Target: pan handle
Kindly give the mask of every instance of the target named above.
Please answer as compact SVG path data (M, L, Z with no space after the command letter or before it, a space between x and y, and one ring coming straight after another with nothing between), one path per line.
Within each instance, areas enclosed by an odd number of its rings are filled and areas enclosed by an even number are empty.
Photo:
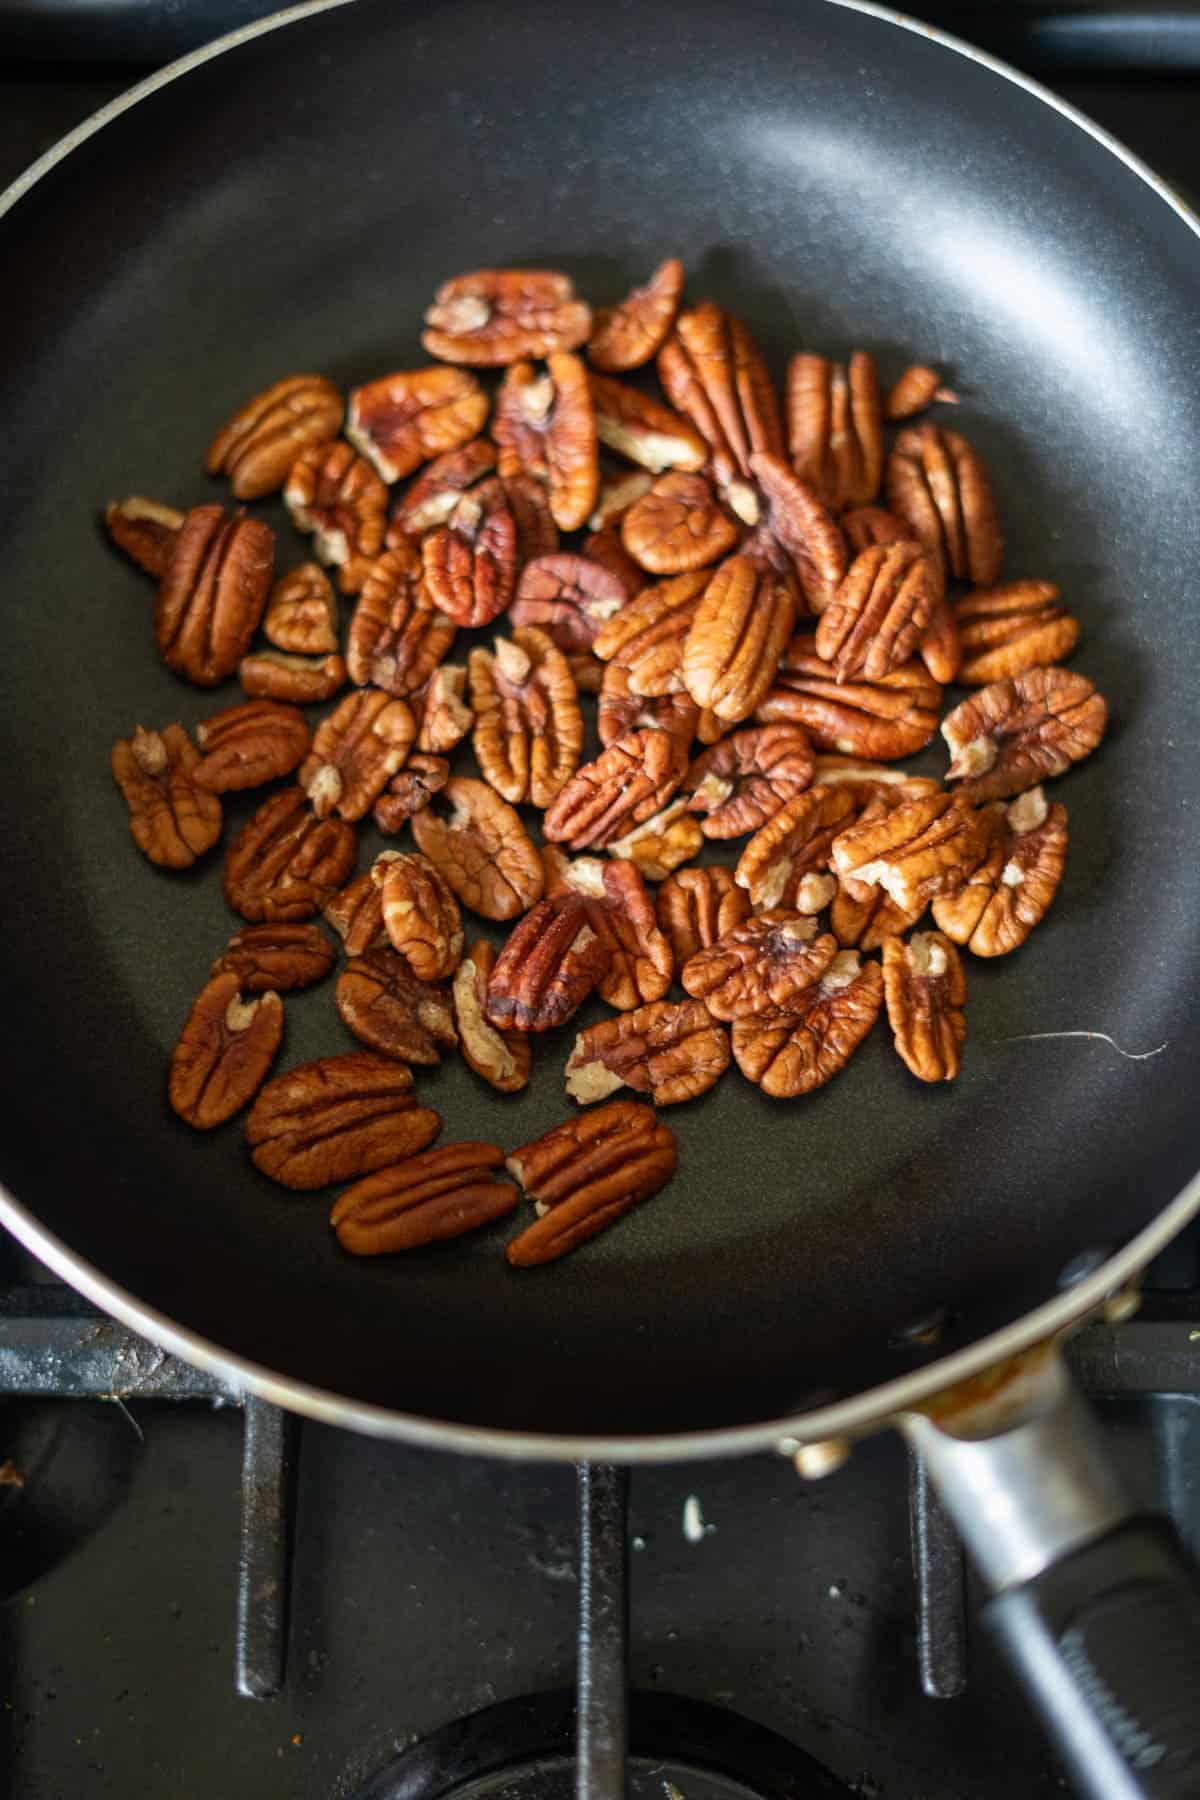
M992 1594L984 1614L1037 1705L1078 1792L1095 1800L1192 1800L1200 1794L1200 1577L1167 1521L1137 1514L1109 1465L1096 1424L1071 1383L1056 1346L1046 1346L979 1391L945 1399L927 1413L907 1414L899 1423L924 1462Z

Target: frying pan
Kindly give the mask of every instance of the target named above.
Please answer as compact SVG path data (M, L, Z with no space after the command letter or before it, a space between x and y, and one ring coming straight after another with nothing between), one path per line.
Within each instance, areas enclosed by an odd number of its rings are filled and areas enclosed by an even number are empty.
M492 1454L642 1460L809 1444L903 1417L957 1505L980 1516L981 1477L945 1448L1066 1436L1056 1366L1032 1353L1126 1282L1200 1207L1194 874L1200 708L1195 677L1194 472L1200 460L1200 241L1195 220L1141 163L1041 88L976 52L878 8L803 0L448 3L430 16L366 1L299 8L182 60L72 133L0 201L9 320L0 342L5 573L0 841L5 847L3 1220L54 1269L138 1330L288 1406L363 1430ZM1109 697L1113 725L1098 756L1054 785L1072 818L1067 875L1052 913L1017 956L971 965L966 1066L946 1091L918 1089L878 1031L829 1089L783 1106L735 1078L672 1116L682 1159L674 1185L574 1258L534 1275L508 1270L496 1232L404 1260L353 1261L337 1252L322 1201L283 1193L249 1166L237 1124L200 1138L168 1113L163 1070L184 1013L230 927L215 866L167 877L131 849L107 751L136 722L193 724L220 703L167 675L153 650L148 589L101 546L94 519L107 497L140 490L186 506L211 495L199 458L215 424L271 378L312 367L347 385L421 360L419 315L440 280L463 268L509 263L565 267L596 302L617 297L666 253L685 258L691 286L745 315L778 371L791 349L872 347L893 372L911 355L949 367L965 401L956 417L994 469L1014 574L1052 574L1085 622L1078 662ZM457 1059L419 1081L452 1136L524 1142L564 1116L562 1040L539 1044L531 1088L515 1102L486 1091ZM287 1000L287 1062L351 1047L320 989ZM1013 1592L1121 1516L1113 1496L992 1579ZM228 805L227 841L259 797ZM946 1322L936 1347L914 1326L936 1314Z

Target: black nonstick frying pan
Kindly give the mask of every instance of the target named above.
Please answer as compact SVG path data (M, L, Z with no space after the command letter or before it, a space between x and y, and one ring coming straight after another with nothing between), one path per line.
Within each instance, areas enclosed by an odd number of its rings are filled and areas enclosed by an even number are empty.
M158 75L53 151L0 204L7 324L0 338L4 618L0 826L8 888L4 933L4 1221L65 1277L146 1334L291 1406L362 1429L511 1455L681 1457L830 1439L900 1415L942 1449L1052 1408L1037 1358L950 1393L932 1426L918 1405L1093 1311L1200 1207L1195 867L1200 768L1194 482L1200 459L1200 237L1193 217L1117 144L1012 70L881 10L807 0L449 3L431 14L363 1L284 14ZM107 751L135 723L196 722L216 703L163 671L149 629L150 590L104 549L94 521L106 498L136 490L186 505L215 494L199 463L212 428L270 378L312 367L343 385L420 362L419 315L440 280L464 268L509 263L566 267L595 302L616 298L667 253L686 259L691 296L709 294L745 315L777 367L792 349L872 347L894 373L911 355L949 367L965 402L956 417L993 466L1008 540L1007 572L1053 576L1085 622L1078 662L1109 697L1113 725L1099 755L1054 786L1071 813L1071 848L1060 898L1025 950L994 965L971 962L965 1071L945 1092L918 1087L878 1030L844 1076L803 1103L775 1104L735 1076L673 1115L682 1163L672 1187L574 1258L539 1273L511 1272L496 1232L409 1259L350 1260L336 1249L322 1200L288 1195L252 1171L236 1125L198 1138L167 1111L163 1070L183 1015L231 926L215 865L181 877L154 872L131 849ZM539 1048L532 1087L515 1102L485 1091L458 1060L420 1079L451 1135L522 1142L564 1116L566 1033ZM350 1047L324 990L288 999L287 1061ZM1010 1588L1116 1521L1103 1507L993 1578ZM1190 1728L1179 1764L1154 1758L1129 1792L1200 1792ZM992 1533L1009 1502L959 1461L946 1486L982 1488ZM948 1308L937 1348L922 1350L908 1328ZM230 804L227 839L255 801Z

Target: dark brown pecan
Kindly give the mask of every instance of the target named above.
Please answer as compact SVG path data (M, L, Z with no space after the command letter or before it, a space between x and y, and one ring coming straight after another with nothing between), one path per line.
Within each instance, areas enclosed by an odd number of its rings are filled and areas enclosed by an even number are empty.
M942 588L939 575L918 544L906 541L866 549L856 557L829 607L822 614L815 633L816 653L832 665L839 682L861 674L868 681L877 681L912 658L930 621Z
M499 451L499 474L505 479L524 474L548 484L550 512L558 528L567 532L583 526L595 506L599 480L598 447L595 411L586 367L574 353L558 353L548 356L546 371L539 374L530 362L519 362L509 369L497 395L492 429Z
M210 970L210 979L220 974L234 973L242 993L283 992L307 988L324 978L334 963L335 949L328 937L312 924L263 923L245 926L235 933Z
M734 1021L732 1028L733 1056L743 1074L773 1098L791 1098L820 1088L842 1069L876 1022L883 999L883 977L877 962L862 964L856 951L843 949L832 959L819 981L795 998L786 1014L743 1017Z
M816 490L823 502L835 512L871 503L879 490L883 467L883 437L880 391L874 358L867 352L854 352L847 367L815 354L803 353L792 356L787 369L786 400L789 457L797 475Z
M596 534L618 525L631 506L649 491L653 484L653 478L647 470L621 468L617 473L608 473L602 465L600 483L595 507L587 523L590 532Z
M467 681L466 665L443 664L436 668L421 691L410 698L417 724L416 748L419 752L441 755L456 747L473 727L474 713L464 700Z
M262 1172L288 1188L307 1192L389 1166L425 1148L441 1130L439 1114L415 1104L410 1067L391 1058L364 1051L316 1060L275 1077L262 1089L247 1119L246 1136L255 1163Z
M468 668L475 722L473 745L482 774L503 798L514 804L527 800L541 809L549 805L578 767L585 732L575 682L566 658L544 631L529 627L516 629L511 639L497 637L493 654L481 646L471 650Z
M280 1045L283 1027L283 1005L277 993L268 991L243 999L235 972L215 974L198 995L172 1054L168 1096L173 1110L193 1128L207 1131L225 1122L250 1101L264 1080Z
M819 614L831 603L848 567L847 545L838 525L814 489L800 480L780 457L760 453L751 458L751 470L758 487L759 523L744 548L769 564L776 572L794 577L811 612Z
M840 879L881 888L905 911L920 909L937 895L956 892L987 851L987 829L976 809L960 796L940 792L907 801L893 808L873 807L858 821L849 825L832 844L832 864Z
M930 674L939 684L946 685L958 679L962 657L962 644L954 610L943 590L936 599L930 621L920 640L919 654Z
M449 763L441 756L417 752L410 755L403 769L393 776L384 792L375 803L372 816L378 829L386 834L396 834L406 821L427 806L431 798L445 787L449 778Z
M487 418L488 398L472 375L462 369L433 366L416 370L393 372L354 390L349 397L345 428L346 439L372 464L384 482L390 484L407 476L428 459L461 448L481 430Z
M887 464L887 498L890 509L904 520L928 554L956 579L969 579L975 586L991 586L998 576L1004 543L991 483L979 455L962 435L929 423L901 431Z
M645 697L631 692L629 671L617 662L597 665L603 670L600 688L597 721L600 742L606 748L620 738L640 729L660 729L674 734L686 745L690 745L696 733L701 711L685 690L656 697Z
M707 838L727 839L759 830L785 803L810 786L815 762L807 735L800 726L782 724L749 728L734 733L692 760L682 785L690 810L704 815L701 828Z
M217 794L263 785L295 770L310 747L310 733L302 712L292 706L264 700L251 700L215 713L196 727L196 735L203 756L192 772L194 781Z
M848 510L840 516L839 525L852 553L856 555L874 545L885 546L904 541L914 541L910 527L894 514L879 506L871 505Z
M709 947L699 950L680 971L681 984L690 995L703 1001L714 1017L728 1021L750 1014L788 1010L805 990L821 979L839 949L836 940L828 934L818 935L814 919L783 909L773 909L745 920Z
M533 1200L539 1218L508 1244L507 1259L513 1267L530 1267L558 1259L609 1226L640 1202L658 1192L671 1178L677 1163L677 1147L671 1130L657 1121L651 1107L620 1100L572 1119L510 1155L506 1165Z
M758 505L749 494L755 516L746 518L742 494L749 488L751 455L760 450L783 456L784 438L778 403L765 363L746 325L708 301L678 316L675 331L658 355L658 375L671 404L690 419L710 446L712 466L721 493L737 516L755 524Z
M732 871L723 866L712 865L704 868L683 869L669 877L658 891L655 905L658 922L672 949L676 968L681 969L699 950L708 948L750 915L751 907L748 895L735 884Z
M299 455L310 447L325 444L337 435L343 416L343 400L333 383L321 376L297 375L280 380L259 394L237 412L211 442L205 463L209 474L226 473L230 478L234 495L241 500L253 500L280 489Z
M330 582L318 564L309 561L279 578L270 591L262 623L264 635L272 645L286 652L310 655L335 653L339 647L340 616Z
M924 410L935 403L956 404L959 397L953 390L943 386L941 378L935 369L925 365L912 365L904 371L891 388L885 405L884 416L888 422L902 421Z
M500 921L514 918L534 904L542 894L543 874L540 858L517 813L482 781L462 777L449 780L442 795L413 818L412 829L419 848L438 870L458 899L485 918ZM446 818L438 811L444 799L451 810Z
M709 452L705 440L688 421L641 390L594 372L589 380L599 442L656 475L672 468L693 471L703 468Z
M495 1176L504 1163L504 1152L494 1144L463 1142L429 1150L366 1177L340 1195L329 1217L342 1248L355 1255L392 1254L459 1237L513 1213L518 1203L517 1187Z
M421 558L408 548L389 550L374 562L365 580L355 610L347 642L347 666L351 680L361 686L374 686L399 697L408 697L418 692L451 650L457 631L455 621L434 605L421 579Z
M804 725L817 748L875 760L895 760L917 753L936 732L941 702L941 688L915 660L875 682L855 681L839 684L830 675L829 666L817 656L812 633L800 633L792 640L781 661L775 683L756 708L756 718L765 723L788 721Z
M1106 703L1088 678L1058 667L1034 668L1014 677L994 682L955 707L944 719L941 730L953 757L946 779L962 781L961 792L974 801L983 801L1015 795L1065 771L1073 763L1087 757L1101 740L1108 720Z
M959 1074L966 1026L964 1011L967 985L956 946L939 932L917 933L906 944L894 936L883 941L883 979L887 1012L897 1052L913 1074L927 1083L953 1079Z
M337 567L338 586L343 594L357 594L383 544L388 488L368 462L341 440L305 450L288 473L284 491L284 501L297 530L312 533L319 561Z
M709 566L734 548L740 536L739 525L721 503L709 481L703 474L673 473L658 478L646 494L629 507L621 522L621 539L625 549L641 567L655 574L673 574Z
M380 690L369 688L347 695L333 712L321 721L313 737L312 750L299 769L299 781L320 820L336 810L342 819L354 821L366 816L396 770L403 766L416 733L416 721L408 704Z
M698 854L704 843L698 821L687 812L686 800L676 800L617 839L612 840L607 846L609 856L630 862L646 880L663 881L680 866Z
M271 582L275 535L267 525L239 514L227 515L219 505L195 507L186 516L173 545L160 582L156 604L155 631L159 651L168 668L198 685L213 686L230 676L246 653L263 612Z
M634 288L618 306L597 310L587 352L594 368L610 372L626 372L643 366L658 352L670 334L678 309L684 282L684 266L679 259L672 258L661 263L644 286Z
M574 850L604 847L661 808L679 786L687 767L687 747L668 732L642 729L608 747L596 760L583 766L561 792L543 819L543 834L550 842L565 842Z
M507 609L514 595L517 568L516 527L502 483L494 477L486 479L459 499L447 523L436 528L424 539L422 549L423 577L431 602L464 628L485 625Z
M543 850L547 900L574 892L584 900L590 925L609 950L608 965L597 986L602 1000L626 1012L642 1003L660 999L669 988L675 967L670 946L658 926L653 905L638 867L632 862L582 857L571 861L552 845Z
M707 571L694 571L646 587L600 628L592 646L594 654L605 662L619 666L628 672L630 692L652 699L680 691L683 685L682 670L683 650L710 580Z
M537 1032L555 1028L570 1018L608 969L609 945L593 930L584 900L573 893L540 900L517 924L503 948L488 981L485 1014L487 1021L498 1029Z
M338 932L348 956L358 956L367 950L387 943L387 933L384 925L381 887L372 877L372 870L367 870L334 894L322 909L325 920Z
M383 851L371 869L372 880L380 886L384 926L392 945L409 963L414 974L422 981L435 982L451 975L461 959L464 938L460 912L455 896L437 868L423 854Z
M147 731L139 725L131 739L118 739L111 752L111 770L129 809L129 829L136 846L152 863L171 869L186 869L215 844L221 833L222 811L218 797L197 784L193 775L201 757L182 726L173 723L161 731Z
M615 526L607 526L600 529L592 529L583 540L582 553L584 558L604 568L619 581L627 599L633 598L645 585L644 572L627 553Z
M485 1017L488 986L497 960L495 950L487 940L481 939L470 947L454 976L452 987L454 1011L462 1054L469 1067L499 1092L515 1093L527 1085L531 1069L531 1048L528 1036L516 1031L498 1031Z
M143 571L157 579L163 575L177 536L184 522L185 514L177 509L144 497L134 495L109 504L105 509L104 522L110 541Z
M502 269L475 271L454 278L440 286L433 305L426 311L422 344L429 354L451 363L485 367L502 366L529 357L544 357L558 351L573 350L588 340L592 322L590 308L576 298L572 281L564 274L541 270Z
M340 654L310 657L277 651L260 651L244 657L238 667L239 680L248 698L273 700L298 705L314 704L330 698L345 684L347 677L346 665Z
M1050 581L1024 580L970 593L957 603L955 613L962 649L962 661L957 678L972 687L1020 674L1032 668L1061 662L1076 646L1080 633L1079 623L1060 603L1060 588Z
M828 869L834 840L851 822L858 812L858 796L847 786L821 786L802 791L787 802L757 831L743 851L736 869L737 884L747 890L755 908L794 907L806 913L819 909L833 893L833 883L821 884L820 892L828 891L820 904L800 903L802 884Z
M435 458L408 489L394 511L388 527L386 543L391 549L394 539L421 538L426 532L446 522L462 494L494 470L496 463L495 446L485 437L477 437L468 443Z
M1007 805L998 802L986 808L983 816L991 833L987 854L958 891L934 901L933 912L936 924L949 938L980 956L1001 956L1020 946L1044 916L1053 900L1062 877L1068 840L1068 815L1063 805L1048 806L1040 786L1027 791Z
M773 570L748 555L734 555L721 564L708 583L682 648L681 671L683 684L699 706L711 710L720 719L733 723L749 717L771 686L795 622L796 602L793 588Z
M370 948L352 959L338 978L335 997L338 1013L352 1034L371 1049L408 1063L427 1065L440 1063L440 1051L454 1048L457 1041L447 990L418 978L405 957L386 945Z
M603 680L604 666L591 652L564 652L579 692L598 693Z
M702 1001L687 1000L680 1003L657 1001L591 1026L578 1035L565 1069L567 1094L582 1104L604 1100L623 1085L648 1096L656 1107L690 1100L712 1088L730 1063L729 1034L712 1019Z
M559 548L559 531L551 512L547 490L541 482L523 473L501 479L516 528L517 558L519 570L538 558L557 553Z
M599 629L621 609L628 597L621 581L608 570L584 557L564 553L538 557L523 568L509 616L513 626L537 626L546 631L556 645L567 654L590 651Z
M303 790L293 786L269 797L243 828L226 855L223 883L225 897L232 909L249 921L300 922L315 914L343 884L353 867L356 849L353 828L338 819L318 820L309 810Z
M912 908L903 908L881 887L864 887L853 881L849 884L839 883L830 905L829 925L841 946L866 952L879 948L886 937L903 935L919 922L926 909L926 902L922 900Z

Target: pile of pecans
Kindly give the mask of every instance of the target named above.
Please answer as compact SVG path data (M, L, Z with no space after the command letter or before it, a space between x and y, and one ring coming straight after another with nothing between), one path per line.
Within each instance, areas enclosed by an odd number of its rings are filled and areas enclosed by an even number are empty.
M223 794L280 781L227 849L223 892L242 920L193 1006L171 1060L170 1104L189 1125L207 1130L251 1104L244 1135L257 1168L293 1190L347 1182L330 1216L340 1244L355 1255L406 1250L493 1223L530 1197L536 1217L506 1248L517 1268L557 1259L665 1185L677 1164L674 1136L654 1111L710 1090L731 1062L772 1098L811 1093L844 1066L885 1008L899 1056L920 1081L952 1080L961 1067L966 983L959 947L990 958L1019 947L1050 906L1064 867L1068 816L1041 788L1098 745L1106 706L1088 678L1062 667L1080 632L1051 581L999 582L1003 542L988 471L966 437L932 422L902 425L888 449L884 425L955 400L931 368L908 368L883 400L873 357L792 356L782 405L747 326L710 301L682 311L683 266L671 259L617 305L594 313L557 272L490 269L447 281L426 314L428 367L385 375L343 396L323 376L293 375L256 396L213 439L206 464L245 503L278 492L318 558L274 577L275 532L242 510L126 498L106 509L111 539L158 582L155 638L168 669L205 687L238 675L246 696L188 734L176 723L118 740L111 757L137 847L160 867L187 869L221 837ZM508 1154L491 1142L433 1145L442 1120L415 1095L413 1071L458 1046L473 1072L505 1094L529 1081L533 1035L564 1026L594 989L615 1014L578 1033L565 1066L568 1095L604 1104ZM323 979L336 958L319 913L343 943L336 1010L363 1047L267 1078L282 1038L284 993ZM893 766L931 741L939 724L952 756L945 784ZM412 835L356 876L356 826L370 816L381 833ZM461 909L513 926L502 949L467 940ZM600 753L586 762L582 695L596 695ZM448 754L469 734L482 780L452 772ZM621 377L655 360L664 399ZM694 859L727 840L742 840L734 866ZM327 569L355 604L346 636ZM463 662L448 661L460 629L478 632ZM976 689L940 717L948 683ZM470 370L504 370L493 397ZM300 710L342 696L313 726Z

